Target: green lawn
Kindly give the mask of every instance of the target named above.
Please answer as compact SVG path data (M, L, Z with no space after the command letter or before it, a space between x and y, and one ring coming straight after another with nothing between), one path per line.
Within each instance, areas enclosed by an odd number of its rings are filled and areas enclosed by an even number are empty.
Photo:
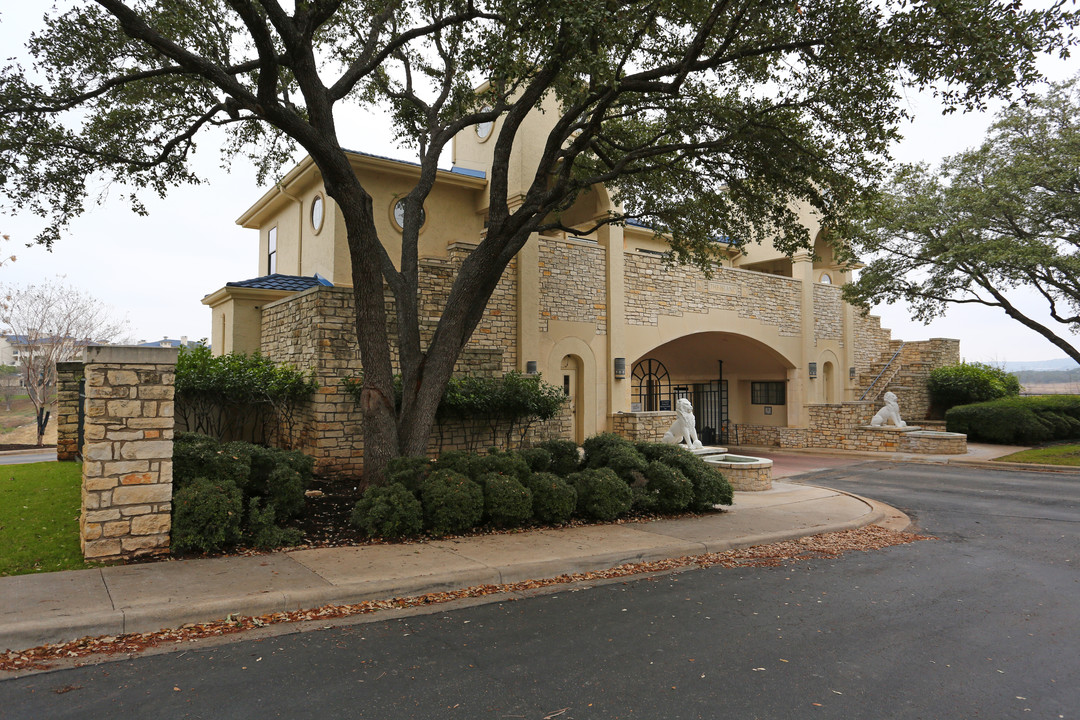
M79 531L81 462L47 462L33 464L0 466L0 576L86 568L79 546Z
M995 459L1002 462L1035 463L1068 466L1080 466L1080 444L1062 444L1026 450Z

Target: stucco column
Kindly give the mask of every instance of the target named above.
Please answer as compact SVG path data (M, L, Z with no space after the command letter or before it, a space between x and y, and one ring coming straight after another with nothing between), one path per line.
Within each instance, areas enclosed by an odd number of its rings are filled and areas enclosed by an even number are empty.
M626 357L625 282L625 272L623 227L607 225L600 230L599 235L606 248L607 311L608 318L607 329L608 335L606 367L600 368L608 388L607 411L608 416L621 411L630 411L630 368L626 366L624 379L614 379L614 358L624 358L628 364L632 359Z
M792 277L801 283L801 331L800 356L798 365L793 371L788 371L788 427L806 427L808 421L805 405L814 401L814 380L810 380L808 376L809 363L815 361L815 335L812 254L808 251L800 251L792 259Z
M850 370L856 365L855 307L845 302L841 304L843 330L842 328L843 344L842 361L844 365L842 372L844 392L844 399L850 401L859 399L855 396L856 390L856 379L851 377ZM841 275L840 283L845 284L851 280L851 271L844 271Z

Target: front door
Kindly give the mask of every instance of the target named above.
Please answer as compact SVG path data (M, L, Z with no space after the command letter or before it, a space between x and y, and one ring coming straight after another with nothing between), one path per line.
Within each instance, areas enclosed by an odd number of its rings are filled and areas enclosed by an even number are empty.
M584 420L580 405L581 391L579 385L581 375L579 359L575 356L566 355L561 362L562 384L564 394L570 399L568 400L571 416L571 430L573 440L580 445L584 439Z

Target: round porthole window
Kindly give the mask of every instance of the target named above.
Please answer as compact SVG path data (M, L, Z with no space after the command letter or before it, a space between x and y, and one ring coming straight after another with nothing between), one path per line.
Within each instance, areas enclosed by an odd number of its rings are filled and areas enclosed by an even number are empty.
M486 141L491 136L494 125L494 121L486 121L475 124L475 131L481 142ZM482 112L489 112L492 108L489 106L485 106L482 110Z
M403 230L405 214L405 201L402 199L395 202L393 206L392 215L393 220L396 226L399 231ZM420 219L421 229L426 224L426 212L423 208L421 210Z
M312 227L315 233L319 233L322 228L325 210L323 197L320 195L316 195L311 204L310 219Z

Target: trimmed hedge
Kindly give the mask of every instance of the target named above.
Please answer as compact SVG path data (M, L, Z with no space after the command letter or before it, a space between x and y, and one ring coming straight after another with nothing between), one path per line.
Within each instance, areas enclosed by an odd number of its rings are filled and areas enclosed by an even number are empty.
M1012 397L954 407L946 413L947 429L952 432L966 433L970 441L1003 444L1033 444L1050 441L1080 438L1080 395L1058 395L1054 396Z
M513 476L489 472L480 476L478 481L483 488L484 504L484 516L487 522L496 527L505 528L523 526L532 516L532 493Z
M484 509L484 497L481 487L464 474L451 470L436 470L423 483L420 491L424 516L425 528L438 535L457 534L471 529L479 524L482 518Z
M927 382L931 405L935 412L943 413L956 406L982 402L1012 396L1018 396L1021 388L1018 377L999 368L978 362L962 363L936 368L931 372Z
M305 491L313 473L314 461L300 452L261 447L240 441L222 443L208 436L192 433L179 433L174 440L173 465L174 488L172 549L177 552L196 550L207 552L223 550L242 541L261 549L298 544L302 538L299 532L283 525L303 514L306 500Z
M571 518L576 508L577 502L577 490L563 478L551 473L539 472L533 474L526 482L526 487L531 491L533 504L532 511L535 518L541 522L549 524L560 524L568 522Z
M587 469L571 475L568 480L577 490L577 513L587 518L602 521L610 521L629 511L632 505L632 493L629 485L612 470L607 468Z
M384 487L372 487L367 489L354 508L350 520L351 524L358 527L370 537L395 538L412 536L420 533L423 527L423 514L421 504L410 490L403 484L394 483Z

